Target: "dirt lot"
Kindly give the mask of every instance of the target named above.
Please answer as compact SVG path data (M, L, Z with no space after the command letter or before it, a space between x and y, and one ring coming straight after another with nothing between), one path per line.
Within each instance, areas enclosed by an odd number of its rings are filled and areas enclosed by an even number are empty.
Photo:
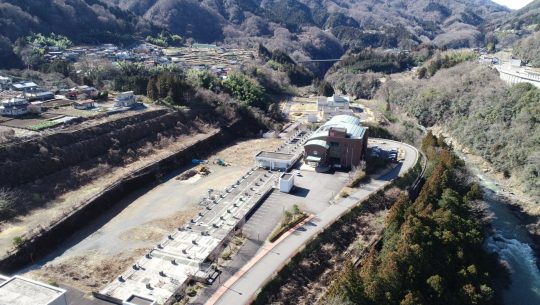
M290 110L292 112L303 112L307 111L316 112L317 110L317 104L315 103L295 103L291 105Z
M240 166L254 166L255 164L254 156L259 152L264 150L267 151L273 151L284 141L281 139L253 139L251 140L240 140L234 143L230 146L220 151L216 154L214 158L219 158L230 164Z
M199 210L197 203L205 196L209 188L220 191L235 181L254 165L254 155L261 150L272 150L281 143L281 139L255 139L236 142L209 158L208 167L211 173L207 176L196 176L187 180L176 180L175 176L145 193L134 198L126 198L127 203L119 206L127 206L119 211L110 211L68 241L46 260L37 263L26 275L42 281L62 283L89 292L96 289L109 282L142 255L146 249L151 248L171 231L189 221ZM212 163L216 158L221 158L231 166L222 166ZM73 200L73 197L65 196L64 200ZM49 216L41 216L42 220ZM113 175L107 178L113 180ZM92 193L99 188L96 186ZM182 173L176 173L178 177ZM91 194L87 191L86 196Z
M33 270L26 274L29 277L47 282L51 282L62 283L88 293L111 281L129 265L134 263L134 261L144 254L148 247L139 247L141 248L126 249L113 255L108 252L98 248L81 251L74 249L69 250L63 255L39 269ZM197 209L193 207L169 217L145 223L143 226L136 226L126 231L120 235L120 239L129 243L144 243L155 244L160 240L169 232L173 230L181 224L185 223L197 213Z
M81 110L70 107L61 107L63 108L49 110L49 113L57 115L61 115L79 117L90 118L98 115L102 113L99 112L94 110Z

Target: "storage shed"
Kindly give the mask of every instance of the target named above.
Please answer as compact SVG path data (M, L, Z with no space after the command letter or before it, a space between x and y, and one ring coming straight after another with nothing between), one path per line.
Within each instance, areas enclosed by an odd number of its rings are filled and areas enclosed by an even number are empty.
M294 175L290 173L285 173L281 175L279 179L279 188L281 192L289 193L292 189L294 186Z

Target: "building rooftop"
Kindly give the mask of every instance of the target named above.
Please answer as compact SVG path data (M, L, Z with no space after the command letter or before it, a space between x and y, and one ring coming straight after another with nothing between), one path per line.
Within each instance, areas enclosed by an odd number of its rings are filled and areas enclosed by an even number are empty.
M274 152L260 151L256 156L256 158L262 158L275 159L287 161L292 160L295 158L295 155L293 154L284 153Z
M56 300L65 294L65 290L20 277L16 276L7 280L0 284L0 305L47 305ZM64 302L59 304L65 304Z
M313 145L319 146L323 147L327 149L329 148L327 141L322 140L318 140L317 139L313 140L310 140L305 143L304 146Z
M18 98L9 98L11 99L4 100L2 101L2 105L6 107L21 105L25 105L29 103L28 102L26 99Z
M333 95L332 97L328 97L327 100L328 102L337 103L349 103L350 101L349 97L345 96L343 96Z
M32 82L23 82L19 83L13 84L13 88L14 87L18 89L23 89L27 88L38 87L38 85L36 83Z
M293 175L290 173L285 173L283 174L282 174L280 178L284 180L288 180L287 181L291 179L292 177L293 179Z
M324 125L328 124L345 123L347 123L356 125L360 125L361 121L359 118L353 116L347 115L337 115L333 117Z

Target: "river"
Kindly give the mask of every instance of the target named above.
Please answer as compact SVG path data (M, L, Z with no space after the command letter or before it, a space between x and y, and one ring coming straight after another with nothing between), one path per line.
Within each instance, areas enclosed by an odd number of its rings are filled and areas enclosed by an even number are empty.
M458 153L472 173L477 176L485 192L485 200L492 215L492 225L494 232L487 238L486 247L489 251L495 252L508 264L510 271L511 284L508 289L503 292L504 304L509 305L540 305L540 271L536 264L536 258L533 250L530 245L532 241L525 228L521 225L521 221L509 208L507 202L499 195L501 191L497 183L493 180L485 175L463 155Z

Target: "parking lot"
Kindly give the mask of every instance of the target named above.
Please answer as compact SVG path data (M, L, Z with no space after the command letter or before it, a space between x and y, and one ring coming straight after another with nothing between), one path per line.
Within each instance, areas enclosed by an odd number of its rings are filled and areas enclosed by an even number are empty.
M233 256L231 261L227 262L221 269L221 273L217 281L204 289L198 297L189 303L192 305L203 305L221 285L241 268L264 247L268 247L266 240L270 234L279 222L285 210L290 210L295 203L304 211L311 214L316 214L328 207L332 198L346 183L348 174L343 172L325 173L317 173L313 171L300 171L300 176L295 176L295 183L296 187L291 194L283 193L276 189L271 194L248 220L242 228L242 234L246 237L245 242L237 254Z

